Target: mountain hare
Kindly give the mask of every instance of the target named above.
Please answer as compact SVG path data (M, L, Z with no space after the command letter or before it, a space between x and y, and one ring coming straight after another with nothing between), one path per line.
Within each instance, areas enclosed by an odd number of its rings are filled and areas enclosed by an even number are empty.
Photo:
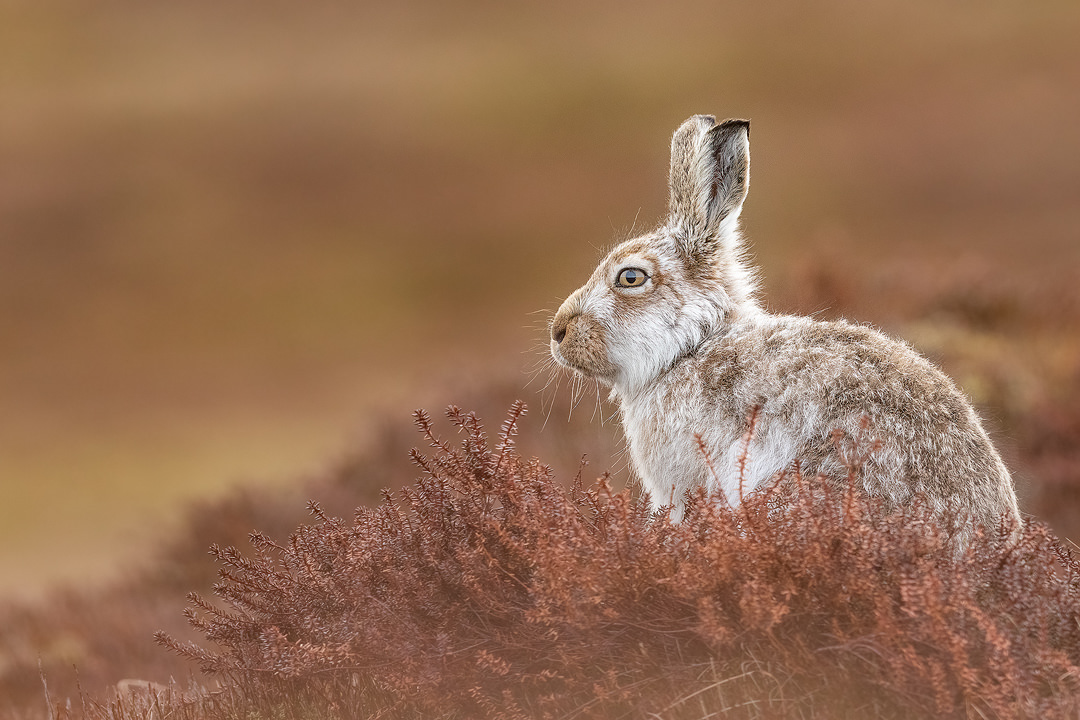
M948 377L906 344L859 324L769 314L755 300L755 279L743 258L738 221L749 183L749 122L692 116L673 134L671 150L669 218L660 229L622 243L608 254L585 285L572 293L550 322L551 352L558 363L610 386L619 406L633 465L655 507L673 505L672 517L681 518L685 492L700 487L723 492L731 502L799 461L802 472L843 480L849 469L835 431L876 441L876 450L863 460L860 477L864 490L894 506L907 503L915 492L923 492L937 512L951 506L985 525L996 525L1003 513L1018 528L1020 518L1010 476L967 399ZM755 430L745 440L753 416Z

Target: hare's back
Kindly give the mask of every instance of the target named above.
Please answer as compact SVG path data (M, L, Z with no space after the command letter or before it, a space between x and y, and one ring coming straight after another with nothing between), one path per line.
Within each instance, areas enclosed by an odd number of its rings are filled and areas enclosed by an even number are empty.
M795 393L804 392L804 400L815 398L830 411L826 414L838 417L853 414L881 418L889 416L913 426L946 423L963 427L974 419L969 402L948 376L904 342L889 337L873 328L844 321L819 322L803 318L781 318L782 322L763 332L763 359L767 367L765 374L774 378L780 387L788 384Z
M726 403L725 413L745 417L757 409L762 433L791 438L795 454L815 471L844 472L836 453L836 430L878 445L880 450L867 460L867 488L902 502L916 489L939 499L952 498L970 508L978 508L986 516L1002 511L1016 513L1010 477L966 396L942 371L907 345L871 328L843 321L821 322L806 318L765 316L760 323L731 332L702 357L707 391L718 409Z
M833 420L850 415L894 415L914 423L934 417L948 422L966 422L969 406L963 395L945 374L907 345L873 329L845 321L820 322L808 318L766 315L757 322L736 328L707 344L695 360L694 374L698 374L710 399L727 407L732 414L741 415L757 407L764 415L796 417L807 413L798 411L811 406L815 414L826 413L822 420Z

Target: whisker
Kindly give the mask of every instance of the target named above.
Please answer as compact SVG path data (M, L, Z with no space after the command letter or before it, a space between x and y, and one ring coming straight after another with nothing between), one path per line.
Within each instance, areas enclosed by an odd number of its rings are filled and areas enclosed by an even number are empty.
M562 374L561 369L557 362L551 359L546 366L545 369L549 371L548 379L547 381L541 390L541 394L548 389L554 381L555 384L555 389L556 393L558 389L558 381Z
M590 418L590 422L595 421L597 414L599 414L601 427L604 425L604 413L601 405L600 390L600 385L598 380L594 380L594 386L596 393L596 402L594 408L592 417Z
M554 408L554 398L558 391L559 383L559 373L554 373L549 379L547 383L541 392L542 394L553 381L555 382L555 387L553 391L552 400L545 413L544 421L541 428L541 433L545 429ZM543 410L543 393L541 396L541 406Z
M544 372L548 369L548 365L544 361L538 360L532 369L533 370L528 371L530 376L523 388L527 388Z
M575 373L573 377L571 400L571 404L567 418L568 423L572 419L572 415L581 399L581 384L582 386L581 376Z

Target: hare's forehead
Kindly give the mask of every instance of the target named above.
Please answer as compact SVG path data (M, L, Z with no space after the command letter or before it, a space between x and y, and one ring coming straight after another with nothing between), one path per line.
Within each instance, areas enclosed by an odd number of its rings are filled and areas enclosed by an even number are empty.
M670 271L673 265L679 261L673 244L662 236L644 236L626 241L614 248L600 265L604 268L610 270L643 264Z

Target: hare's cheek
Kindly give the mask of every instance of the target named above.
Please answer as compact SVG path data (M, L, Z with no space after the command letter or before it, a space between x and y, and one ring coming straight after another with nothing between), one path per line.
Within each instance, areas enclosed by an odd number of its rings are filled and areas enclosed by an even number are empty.
M605 331L596 321L586 315L578 315L567 324L563 338L558 344L558 355L566 364L588 376L606 379L614 377L614 368L609 359Z

